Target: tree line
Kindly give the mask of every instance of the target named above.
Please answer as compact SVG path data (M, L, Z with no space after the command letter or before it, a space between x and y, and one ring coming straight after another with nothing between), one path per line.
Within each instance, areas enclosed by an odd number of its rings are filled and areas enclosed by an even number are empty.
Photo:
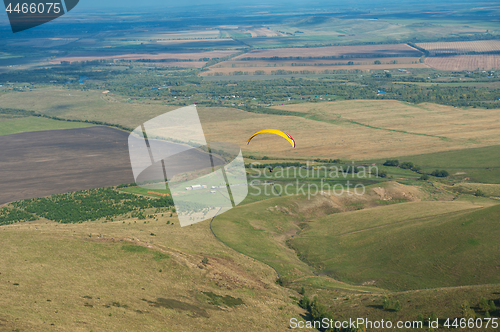
M400 163L399 160L395 159L388 159L382 164L385 166L394 167L398 167L402 169L408 169L423 175L419 178L422 180L426 180L430 179L428 175L431 175L435 177L447 177L449 176L449 172L445 170L440 170L436 169L430 173L425 173L420 166L415 165L413 162L404 162Z

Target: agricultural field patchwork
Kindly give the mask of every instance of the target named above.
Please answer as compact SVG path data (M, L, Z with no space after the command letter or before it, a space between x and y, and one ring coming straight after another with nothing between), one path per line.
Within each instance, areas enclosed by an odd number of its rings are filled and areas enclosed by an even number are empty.
M411 155L500 144L497 134L498 114L494 109L460 108L427 103L416 105L390 100L351 100L343 101L276 106L271 109L283 111L283 115L265 114L257 114L230 107L198 107L201 120L208 139L214 141L227 141L239 145L245 154L258 156L271 155L292 158L309 158L313 157L332 158L373 159L394 157L394 152L406 147L405 154ZM130 128L134 128L153 117L172 110L174 106L155 103L128 103L126 98L89 91L73 91L69 93L61 89L38 89L30 92L24 92L22 103L18 103L17 93L11 93L0 96L2 105L36 111L45 115L85 121L93 120L114 123ZM246 139L264 126L282 128L291 134L297 141L297 149L290 150L286 142L267 137L258 137L251 145L246 145Z
M201 76L228 76L251 75L282 75L313 74L331 74L337 71L354 71L359 70L368 72L375 69L382 70L389 70L396 71L401 68L412 69L421 69L430 67L427 64L418 62L418 60L411 60L412 58L395 63L386 62L374 65L374 61L368 60L371 63L367 64L367 59L349 64L347 60L345 63L330 65L320 60L317 65L306 63L302 63L298 65L287 64L280 61L272 62L264 64L255 64L251 61L226 64L211 68L207 71L202 73Z
M383 45L372 45L350 46L335 46L311 48L309 47L254 50L250 52L234 58L234 60L254 59L261 59L282 58L286 59L315 58L329 58L370 57L393 56L419 56L423 54L420 51L406 44L387 44Z
M234 51L209 51L205 52L177 52L154 54L87 54L81 54L62 57L51 60L51 64L61 64L61 62L76 62L102 60L113 60L117 61L124 60L130 61L145 60L152 62L168 61L173 62L181 60L188 61L198 61L205 58L210 59L228 56L237 53Z
M496 54L484 54L480 55L458 55L442 57L427 57L425 60L425 64L434 69L448 71L462 71L466 70L470 71L483 70L496 70L500 69L500 55Z
M438 43L417 43L416 45L428 51L431 56L435 55L458 54L477 53L500 52L500 40L480 40L478 41L448 42Z

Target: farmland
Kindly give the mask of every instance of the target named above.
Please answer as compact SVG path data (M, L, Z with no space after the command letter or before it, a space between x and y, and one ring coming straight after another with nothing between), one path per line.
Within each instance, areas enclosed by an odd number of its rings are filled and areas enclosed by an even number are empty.
M12 118L8 118L0 116L0 136L13 134L17 133L47 130L69 129L87 127L91 126L91 124L80 123L78 122L73 122L59 121L45 118L33 117Z
M275 31L269 28L254 28L256 29L242 30L242 33L248 33L250 34L252 38L259 37L274 37L285 36L285 34L284 33Z
M500 69L500 55L496 54L484 54L480 55L460 55L441 57L427 57L425 60L425 64L434 69L448 71L462 71L466 70L470 71L479 70L496 70Z
M312 74L321 73L330 73L336 70L358 70L410 68L428 68L420 60L421 52L412 47L405 44L393 44L389 45L373 45L351 46L286 48L272 49L260 49L252 50L216 65L209 66L209 71L201 73L202 76L241 75L257 75L274 74L278 71L290 72L292 74L308 73Z
M417 57L423 55L420 51L406 44L387 44L385 45L372 45L350 46L337 46L312 48L308 47L298 48L289 48L254 50L234 58L234 60L257 59L264 59L279 58L283 59L318 58L344 58L375 57L410 56Z
M500 68L499 56L500 48L500 41L496 40L481 40L477 41L450 42L436 43L416 43L418 47L426 51L429 56L425 59L425 63L430 67L438 70L459 71L491 70Z
M477 109L470 109L466 110L432 104L411 105L399 102L385 101L376 102L354 101L342 101L317 104L300 104L274 107L278 109L304 113L304 118L331 124L333 131L320 140L325 149L333 152L338 149L348 153L348 158L363 159L372 159L369 155L385 154L391 151L403 151L402 145L409 147L406 151L417 154L417 151L432 151L437 148L442 151L460 148L500 144L496 137L498 125L497 112ZM315 135L323 130L319 125L314 131ZM347 151L359 151L354 156ZM370 148L365 151L364 146Z
M315 157L334 158L373 159L394 156L394 151L411 151L411 155L500 144L497 133L498 124L500 120L498 113L493 109L464 109L428 103L414 105L398 101L386 100L348 100L344 101L313 103L303 103L291 105L276 106L271 109L283 111L283 115L263 114L252 113L233 108L221 107L198 107L200 116L207 139L214 141L230 141L240 146L246 154L258 156L271 155L289 158L310 158ZM46 115L79 120L95 120L119 124L129 128L134 128L153 117L164 113L175 108L170 105L139 103L127 103L125 99L119 96L103 97L102 93L89 91L71 91L71 97L63 89L40 89L23 94L22 103L16 97L17 93L11 93L0 96L2 105L36 111ZM283 128L297 140L297 149L290 150L286 142L268 137L256 137L254 144L246 145L246 140L250 135L263 127Z
M481 40L479 41L448 42L438 43L417 43L416 45L428 51L430 56L437 55L456 54L479 53L483 53L500 52L500 40Z
M491 145L497 144L495 132L500 119L495 116L497 112L493 110L467 109L457 109L453 107L424 103L416 106L403 103L388 101L367 102L361 101L341 101L322 103L318 105L304 104L281 106L275 106L276 109L307 113L309 118L331 122L346 120L375 129L398 131L402 133L406 131L410 133L432 137L446 138L458 142L476 138L486 143L487 139L492 139ZM479 136L470 132L476 132Z
M120 124L129 128L134 128L144 122L155 116L173 109L173 107L169 106L155 104L147 105L132 103L127 103L128 98L106 96L100 91L87 92L83 91L71 91L61 88L44 88L26 92L17 92L6 94L0 96L0 102L4 108L23 109L40 112L48 116L57 116L69 119L88 121L94 120L111 123Z
M2 160L0 162L0 178L2 190L0 194L0 204L22 199L46 196L52 194L134 182L131 170L127 144L128 133L119 130L106 127L90 127L88 128L21 133L12 135L0 136Z
M139 31L134 34L140 40L144 42L151 41L151 40L159 42L177 40L194 40L205 39L203 40L212 39L216 39L220 37L220 30L216 29L204 29L186 30L174 31L168 32L163 29L155 29L150 31L144 32L139 32Z
M276 59L278 60L271 59L267 60L228 60L216 65L212 66L213 69L226 67L239 68L265 67L298 66L296 67L309 66L317 66L320 68L324 66L344 66L348 65L353 66L379 64L372 67L375 69L384 67L384 65L395 64L411 64L418 63L420 58L418 57L390 57L380 58L374 57L376 58L370 58L326 59L318 59L314 58L308 59L290 60Z
M350 64L345 63L341 64L329 65L323 61L317 61L318 65L301 63L297 65L288 65L279 61L269 62L262 66L251 61L243 62L229 62L226 64L210 68L210 70L202 73L201 76L207 76L254 75L262 75L271 74L275 75L292 74L331 74L339 70L350 71L358 70L362 71L379 70L385 69L394 70L401 68L411 69L428 68L427 64L420 63L412 58L407 59L396 64L392 63L375 64L370 59L368 65L366 59ZM232 67L224 67L229 64Z
M116 54L112 55L98 54L92 54L69 56L58 58L51 61L52 64L59 64L63 61L75 62L99 60L105 59L110 60L124 60L131 61L144 59L153 61L167 60L171 61L188 60L198 61L199 59L208 58L208 59L228 56L235 53L234 51L208 51L206 52L187 53L181 52L177 53L173 52L171 53L149 54Z

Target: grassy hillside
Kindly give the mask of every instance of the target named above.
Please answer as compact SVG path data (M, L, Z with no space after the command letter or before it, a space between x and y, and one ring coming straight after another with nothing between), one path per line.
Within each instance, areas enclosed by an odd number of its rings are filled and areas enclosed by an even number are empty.
M307 228L296 237L289 241L300 257L321 273L349 283L362 284L367 283L391 290L402 290L449 286L499 283L500 277L497 268L500 250L498 239L500 235L500 228L497 222L500 216L500 205L481 208L465 202L414 202L328 216L308 223Z
M286 234L294 234L300 230L295 222L299 216L294 214L296 202L308 202L303 198L279 197L248 204L234 209L216 217L212 223L212 229L217 237L232 248L267 264L276 269L280 274L300 277L313 275L309 267L298 259L293 251L286 247L283 242Z
M428 319L433 316L439 319L439 329L433 331L450 331L450 328L445 327L446 320L450 318L449 325L457 318L462 319L462 313L461 307L465 300L476 313L476 317L481 318L485 316L485 311L478 306L482 298L494 302L497 309L500 305L499 286L490 286L486 285L445 288L378 294L372 294L348 292L323 288L310 288L306 286L306 295L310 297L317 296L338 319L365 317L373 321L382 319L386 321L390 320L394 325L398 321L407 321L414 322L419 320L419 316L424 318L426 324L424 329L413 328L409 329L393 329L397 331L428 331ZM499 329L491 328L491 322L488 329L485 328L487 322L483 321L483 327L474 329L458 329L454 331L495 331ZM382 303L384 295L388 297L389 307L384 310ZM491 317L500 317L500 310L489 311ZM366 329L371 332L384 332L390 329ZM393 309L397 300L402 308L398 311Z
M315 265L316 262L309 262L311 266L305 265L287 245L287 240L291 238L294 245L299 241L303 241L317 224L318 233L322 233L326 243L337 235L338 225L333 228L332 233L320 229L323 222L333 225L329 220L345 220L342 233L380 226L389 223L398 223L405 220L435 216L480 207L475 203L466 201L452 202L419 201L428 195L415 187L406 186L393 182L387 182L367 187L365 195L346 195L341 196L317 195L310 198L306 196L288 196L273 198L240 206L215 218L211 227L219 239L234 249L268 264L277 270L281 275L294 279L312 276L317 272L323 273L321 264ZM318 255L318 263L338 255L334 249L326 251L319 245L310 250L311 255ZM395 204L409 201L416 201L410 204ZM365 208L377 206L377 208L361 210ZM365 219L359 219L362 214Z
M0 283L3 301L0 305L0 330L94 330L121 331L125 329L175 331L246 329L261 331L286 331L291 317L301 318L304 312L297 306L298 292L303 287L307 297L319 296L336 318L369 316L387 319L415 319L417 314L430 315L430 311L436 311L440 318L459 314L460 301L466 299L474 306L482 295L497 302L498 287L463 288L394 293L389 290L417 283L421 286L484 282L498 282L493 270L498 259L497 233L491 226L500 213L500 208L486 198L456 201L420 201L429 197L418 188L390 182L370 186L364 197L304 196L276 197L245 204L215 218L212 224L213 235L208 221L183 228L179 227L175 214L147 211L148 218L140 219L126 215L107 221L103 219L77 224L58 224L44 219L0 227L0 241L7 249L0 258ZM403 304L402 311L382 310L379 304L383 293ZM336 280L326 275L339 257L344 274ZM299 259L287 243L287 238L307 258L309 265ZM277 272L260 262L268 264L282 275L282 284L290 289L276 285ZM392 268L390 272L365 268L370 264ZM397 204L403 194L416 202ZM413 269L409 275L401 271L409 267ZM427 279L428 274L441 280Z
M0 258L0 288L2 295L0 306L0 331L184 331L189 332L198 330L225 331L236 329L258 331L285 331L290 317L299 317L303 311L288 297L296 293L275 284L276 273L268 267L229 249L214 238L206 222L181 229L174 218L158 216L158 220L149 219L145 221L134 218L112 222L91 222L65 225L42 220L0 227L0 242L5 250ZM167 224L171 219L176 225ZM208 262L201 263L206 256Z

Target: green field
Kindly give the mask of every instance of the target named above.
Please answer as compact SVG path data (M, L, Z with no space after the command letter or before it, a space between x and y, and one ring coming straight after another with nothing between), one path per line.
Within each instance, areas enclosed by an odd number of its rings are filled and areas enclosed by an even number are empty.
M160 189L150 190L152 189L147 189L135 186L131 186L133 187L119 188L120 191L146 196L156 197L157 198L161 196L151 193L152 192L162 194L166 194L170 195L170 191L168 189L166 190Z
M173 109L173 107L169 106L154 104L139 104L125 103L128 98L118 97L118 100L111 96L104 97L102 93L94 91L90 92L69 90L58 88L43 88L27 93L8 93L0 96L0 103L4 108L20 109L38 112L47 116L53 116L66 119L86 121L98 121L121 125L130 128L134 128L142 123L157 115L162 114Z
M92 126L92 124L83 123L77 122L70 122L54 120L40 117L9 118L4 118L0 117L0 135L8 135L17 133L39 131L49 130L66 129L80 128Z
M461 179L468 178L468 182L476 182L496 184L500 184L500 161L498 157L500 154L500 146L496 145L494 146L457 150L438 153L426 154L403 157L400 158L400 162L406 161L410 161L423 168L423 171L430 172L436 169L446 169L451 175L456 174L455 179Z

